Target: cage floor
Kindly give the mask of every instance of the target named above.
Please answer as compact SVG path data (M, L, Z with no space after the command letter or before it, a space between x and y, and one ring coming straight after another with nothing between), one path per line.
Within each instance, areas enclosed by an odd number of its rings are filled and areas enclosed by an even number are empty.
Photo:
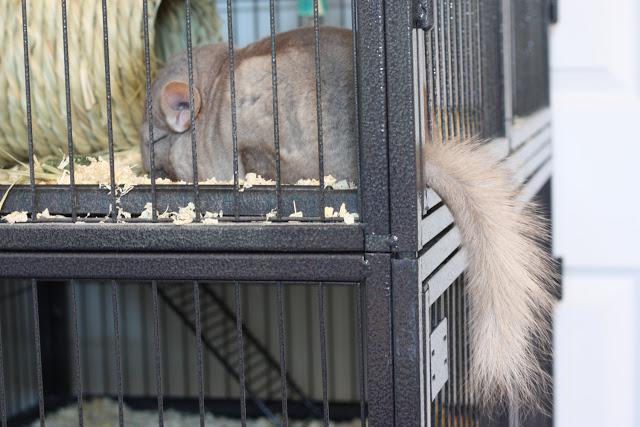
M83 421L85 427L117 427L119 410L117 401L110 398L95 398L83 402ZM157 427L159 418L157 409L134 409L125 403L123 410L124 425L131 427ZM45 418L45 426L50 427L66 427L78 424L78 404L74 402L48 413ZM168 408L163 411L163 426L168 427L190 427L200 425L200 418L198 413L183 411L172 408ZM238 427L242 426L241 420L228 417L215 415L208 411L205 414L205 425L209 427ZM319 427L323 425L322 420L289 420L289 426L296 427ZM274 424L266 418L247 418L246 427L268 427ZM358 419L346 422L329 422L331 427L353 427L360 426L362 422ZM40 421L36 420L26 425L33 427L40 427Z
M115 427L119 426L118 415L118 402L112 397L94 397L85 400L82 407L83 425L87 427ZM134 398L133 405L123 404L123 425L131 427L158 427L158 418L157 401L145 398L140 401ZM182 398L175 402L170 398L165 404L163 412L163 426L168 427L190 427L200 425L200 417L196 406L186 405ZM66 427L78 424L78 405L75 399L66 399L66 403L47 410L45 417L45 426L50 427ZM215 405L220 411L211 411L209 407L212 402L206 402L205 425L209 427L239 427L243 425L241 420L229 415L229 408L227 404ZM357 407L350 404L337 404L338 408L332 408L331 412L333 417L334 410L337 409L337 417L343 421L329 421L329 427L357 427L362 425L360 419L352 416ZM319 427L324 425L322 419L296 419L296 406L294 402L288 425L292 427ZM9 426L24 426L37 427L41 425L37 415L37 408L33 409L30 416L22 415L17 419L9 420ZM246 427L265 427L275 425L268 418L255 416L257 409L248 407Z

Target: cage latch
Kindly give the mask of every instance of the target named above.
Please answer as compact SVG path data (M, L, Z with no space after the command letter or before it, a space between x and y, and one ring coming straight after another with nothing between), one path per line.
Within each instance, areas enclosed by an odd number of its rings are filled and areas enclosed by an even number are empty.
M433 331L430 336L430 341L431 363L430 367L431 381L431 397L433 401L448 380L448 375L449 371L448 366L448 339L449 341L448 333L447 318L444 318Z
M421 29L425 30L429 30L433 27L434 23L434 15L433 0L415 0L414 12L415 16L414 23L415 27Z

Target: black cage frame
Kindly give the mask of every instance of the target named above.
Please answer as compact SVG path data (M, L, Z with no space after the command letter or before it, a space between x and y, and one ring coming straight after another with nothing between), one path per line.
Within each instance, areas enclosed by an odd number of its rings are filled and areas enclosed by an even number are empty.
M457 35L447 30L440 6L454 2L355 0L360 152L360 179L358 191L343 191L335 199L346 200L353 211L359 206L360 222L353 225L313 222L297 223L223 223L213 226L139 223L103 224L36 223L0 225L0 278L38 280L38 294L41 298L40 335L43 340L58 340L49 324L56 319L55 306L63 303L48 283L52 280L91 279L123 280L282 281L359 283L363 290L367 416L369 426L440 425L438 404L454 396L432 398L429 355L429 335L449 303L439 297L465 270L454 249L460 244L452 240L453 249L443 252L442 245L451 228L451 219L435 195L423 189L420 176L420 146L435 138L434 125L419 122L431 104L430 55L436 55L428 43L431 31L441 31L442 43L454 47ZM535 81L516 74L527 66L516 49L518 18L513 10L512 0L471 1L464 4L496 9L501 30L496 60L502 67L499 76L489 76L496 88L491 103L503 118L502 123L488 125L490 141L506 162L510 162L523 182L523 197L530 198L539 193L550 215L551 162L546 31L549 17L540 14L536 36L541 38L539 47L527 57L545 75ZM513 407L508 415L481 422L499 425L551 425L549 416L537 415L518 421L518 410ZM274 202L272 192L257 190L240 196L250 211L263 212ZM65 207L69 189L53 187L37 190L42 205ZM12 189L2 210L6 212L29 206L32 195L30 187ZM159 188L156 196L171 205L184 206L192 197L180 187ZM222 189L200 187L200 202L205 206L208 199L233 205L233 197ZM483 131L479 128L467 128L458 114L444 140ZM109 198L79 186L77 196L97 213L105 203L92 201L96 197ZM292 189L290 193L314 212L319 206L314 194ZM126 204L142 205L149 189L141 186L129 195ZM57 365L55 351L43 341L44 368ZM456 82L453 74L441 83L445 91L457 89L465 78L462 71ZM71 384L44 377L48 388L71 390ZM540 93L537 106L523 101L528 93ZM463 70L466 64L449 52L448 57ZM459 109L462 89L458 98L446 102ZM547 0L531 2L547 11ZM516 125L514 110L526 113Z

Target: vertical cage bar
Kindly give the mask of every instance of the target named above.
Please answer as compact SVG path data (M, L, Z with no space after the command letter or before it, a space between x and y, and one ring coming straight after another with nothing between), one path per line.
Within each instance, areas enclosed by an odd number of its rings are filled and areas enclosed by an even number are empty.
M366 364L364 356L363 322L363 298L364 296L362 290L363 285L359 283L356 288L355 306L356 320L356 345L357 367L357 374L359 402L360 404L360 423L361 427L366 427L366 403L365 366Z
M196 343L196 353L197 373L198 389L199 411L199 417L200 427L204 427L205 423L204 389L203 351L202 334L200 295L200 287L198 281L193 281L193 298L194 308Z
M287 287L283 287L284 297L284 313L292 313L291 312L291 288ZM284 327L285 331L293 331L293 316L288 316L285 314L285 322ZM287 345L287 351L285 355L286 360L293 360L293 356L292 347L294 346Z
M462 426L466 426L469 418L469 415L467 411L467 392L468 386L466 374L466 365L467 361L465 351L465 331L464 302L465 300L463 279L461 275L456 281L456 286L458 289L458 304L456 316L458 319L458 348L456 351L459 362L458 363L458 380L460 383L460 394L459 399L460 415L463 420Z
M317 134L318 156L320 195L320 201L319 208L321 221L325 220L324 209L325 204L324 175L324 143L323 132L321 82L321 64L320 41L319 16L318 5L318 0L313 0L313 16L314 38L315 79L316 99L316 112Z
M436 113L438 136L438 142L442 144L445 140L446 127L445 126L444 103L442 67L442 63L441 52L442 48L440 40L440 29L441 25L439 20L440 12L440 6L438 1L434 1L433 5L434 9L434 27L431 32L432 39L431 46L431 56L434 58L433 63L434 88L435 94L434 101Z
M418 215L423 215L426 211L426 189L422 174L422 170L425 144L431 143L428 142L430 131L430 118L427 104L429 100L428 96L427 59L425 35L425 31L421 29L413 29L414 71L414 78L416 82L417 90L414 91L414 105L415 103L414 115L415 135L418 142L416 163L418 168L417 179L417 192L419 195L420 211ZM420 237L417 242L419 248L423 246L422 238Z
M270 293L270 286L266 286L262 287L263 293L262 297L265 302L264 308L263 319L262 318L264 330L263 330L268 350L273 353L272 344L271 312L272 300ZM271 384L273 377L272 370L267 371L267 381ZM266 394L265 398L270 399L273 397L271 387Z
M447 89L445 52L444 47L446 43L444 39L444 31L443 12L442 10L444 6L443 1L434 1L434 18L435 26L433 32L436 35L435 40L436 72L438 87L438 108L440 116L439 124L441 135L441 142L444 143L449 139L447 104Z
M34 329L34 339L36 363L36 377L38 393L38 399L39 419L41 427L45 427L44 392L42 366L39 315L39 307L38 300L37 283L35 279L32 279L31 284L32 302Z
M441 399L441 415L442 427L445 427L448 416L448 412L447 408L448 402L448 386L450 383L448 379L445 387L440 391ZM445 319L447 315L446 310L446 301L448 290L440 297L439 308L439 322L441 322ZM449 331L447 329L447 337Z
M200 222L200 206L199 183L197 155L196 125L194 93L193 64L192 39L191 20L191 0L185 0L185 14L186 34L187 56L188 83L189 93L190 123L191 149L192 154L193 190L193 194L195 210L195 222Z
M74 345L74 354L75 376L75 381L77 400L78 416L79 427L84 427L83 404L83 384L81 360L80 337L78 319L78 306L77 283L75 280L71 280L72 306L73 335Z
M125 325L129 325L128 318L129 320L128 311L128 303L127 305L128 298L125 298L126 291L126 287L124 287L124 291L119 293L118 297L119 307L122 307L121 314L121 324ZM130 369L129 356L125 362L123 359L122 368L122 387L127 390L129 389L130 373ZM121 348L121 354L128 354L127 340L126 338L122 341L118 341ZM125 337L128 337L129 333L125 333Z
M157 281L153 280L152 283L153 318L154 334L154 360L156 383L156 390L158 406L158 415L159 427L163 427L164 425L163 393L162 370L161 340L160 331L159 307L158 296L158 288Z
M103 35L104 64L105 72L105 86L108 142L109 160L109 165L111 200L112 206L115 208L111 211L112 217L112 221L117 221L117 213L115 209L117 202L115 174L114 144L112 118L112 97L111 90L110 67L109 42L108 23L108 17L107 0L102 0L102 13Z
M32 211L31 216L31 221L37 221L37 199L35 179L34 156L33 133L32 118L31 97L29 51L28 22L26 0L21 1L23 43L24 57L25 94L26 100L27 137L29 161L29 169Z
M23 318L24 354L28 354L32 356L35 350L31 344L35 343L28 338L33 338L34 325L32 323L33 316L32 312L33 308L32 298L30 296L31 286L30 285L24 285L20 299L21 304L24 316ZM25 375L24 379L25 393L25 399L29 405L33 405L33 380L36 376L34 365L24 361L21 363L24 367L24 371Z
M463 307L464 340L465 378L465 379L469 385L470 377L470 366L471 368L470 360L472 356L469 339L469 309L468 300L465 294L465 301ZM472 421L475 417L473 387L467 387L466 404L469 421Z
M437 34L438 32L437 21L434 20L435 27L430 30L427 35L427 45L426 49L427 53L428 67L427 72L429 76L429 98L430 124L431 138L434 143L442 143L441 115L439 105L439 75L437 61L438 61L437 48ZM437 2L433 2L433 6L434 16L436 16Z
M443 412L444 418L443 425L450 427L451 415L451 398L450 394L451 390L451 378L449 368L447 373L449 376L443 388ZM450 287L442 294L442 318L449 318L449 313ZM451 323L447 322L446 341L447 354L450 354L450 330L449 328Z
M144 327L147 323L147 307L148 301L146 297L146 288L142 286L138 286L138 299L139 305L138 310L141 329L141 338L142 348L140 354L141 358L140 365L146 368L142 369L143 385L143 392L148 395L150 392L150 384L151 380L149 371L146 367L149 359L149 345L148 328Z
M226 4L227 14L228 42L228 58L230 94L231 110L232 139L233 153L233 174L234 196L234 211L235 219L239 221L239 197L238 156L237 131L237 113L236 98L235 75L235 56L233 26L233 15L232 0L227 0ZM254 13L257 13L254 7Z
M145 71L146 108L147 119L148 123L149 155L149 170L151 186L152 222L157 222L157 201L156 182L155 159L155 144L153 120L153 113L151 89L151 75L150 46L148 4L148 0L143 0L143 27L144 49Z
M456 137L459 138L462 133L460 115L460 87L459 80L458 59L459 51L456 32L458 24L456 18L456 8L455 3L460 0L452 1L450 0L448 4L448 15L447 13L448 23L447 27L450 50L450 65L452 93L452 97L453 101L452 105Z
M107 356L108 340L109 335L108 330L108 317L106 304L100 304L99 313L100 311L100 331L101 341L100 345L106 350L101 355L101 359L102 365L101 369L102 373L102 388L104 394L111 390L111 377L109 374L110 368L110 364ZM108 288L105 286L98 286L100 301L106 301L108 296ZM82 334L86 337L87 335ZM86 321L82 323L86 323Z
M421 285L421 293L420 297L422 301L422 341L423 357L421 368L424 380L423 385L423 391L422 424L428 427L432 427L431 412L431 390L430 386L431 382L431 371L430 367L431 353L431 348L429 339L431 330L431 322L429 308L429 289Z
M203 369L203 373L205 380L205 389L207 393L211 393L212 388L211 369L211 362L209 357L205 357L203 361L204 362ZM187 383L188 388L186 389L190 390L191 388L190 380L188 380Z
M352 311L352 316L348 317L348 321L347 325L348 329L348 336L353 339L356 346L352 347L350 354L353 356L349 359L350 380L351 382L350 391L352 398L357 398L359 385L358 382L358 370L357 352L356 325L355 311ZM356 289L351 289L349 294L350 298L354 298L356 294ZM354 306L349 308L353 310ZM352 304L356 304L354 300Z
M229 359L233 350L232 346L233 342L228 339L230 337L234 334L235 330L234 325L228 322L224 322L223 328L223 332L225 339L220 345L221 352L224 358ZM228 397L231 393L231 386L233 378L228 375L224 375L224 394ZM221 299L226 303L229 299L229 287L225 286L221 286Z
M447 83L446 60L446 52L445 48L446 44L445 35L445 25L443 9L444 5L437 1L436 0L437 7L435 7L436 15L436 27L438 34L436 41L438 52L437 70L439 83L439 94L441 121L441 125L443 137L442 141L444 142L449 140L451 136L448 109L448 94Z
M188 357L182 357L182 366L181 366L183 381L183 392L185 395L190 393L191 388L190 385L189 362ZM183 348L188 348L188 341L187 337L189 333L187 330L187 326L183 326L180 330L181 344ZM188 288L185 286L180 286L180 297L181 301L185 301L188 297Z
M457 348L456 352L458 361L457 363L459 387L459 398L458 402L459 412L466 424L467 417L466 392L468 385L466 382L465 373L465 363L466 363L464 351L464 322L463 311L464 297L463 293L464 291L461 279L456 279L457 297L457 305L456 314L458 327L457 338Z
M30 298L31 287L30 284L23 286L23 295L21 299L25 312L24 333L25 331L25 349L28 354L33 356L35 353L35 348L34 341L30 342L28 338L33 336L33 331L35 330L35 326L33 323L33 305L32 298ZM37 378L37 370L34 363L26 363L24 363L26 371L25 383L28 401L31 406L35 399L37 402L37 390L34 397L34 379Z
M444 427L443 402L443 393L442 388L437 394L437 400L436 398L437 406L437 422L439 426ZM432 327L437 327L442 319L440 313L442 301L442 297L439 297L435 304L435 311L436 321Z
M74 158L73 130L72 125L72 117L71 94L69 66L68 37L67 9L66 4L66 0L61 0L62 29L63 35L63 50L64 70L65 86L67 139L69 162L69 172L71 195L71 208L72 220L74 223L77 219L77 195L75 183Z
M79 326L80 346L82 347L84 342L85 344L89 335L88 329L89 307L87 299L88 290L89 284L86 284L78 289L79 305ZM88 375L91 364L90 356L88 351L81 351L82 360L81 364L83 377L83 390L87 389L91 390L91 386L94 379L94 375Z
M458 282L457 280L451 285L452 293L451 299L452 301L450 313L451 324L450 341L452 350L450 354L450 364L453 392L453 405L452 410L456 417L460 417L460 399L461 383L459 375L459 366L460 362L459 353L459 325L458 308L459 304L458 300L459 296L458 291Z
M462 0L462 15L460 19L460 34L459 36L462 42L462 57L463 79L465 101L463 105L465 109L464 119L467 132L466 135L468 137L473 136L472 123L471 117L472 117L471 111L473 107L471 100L470 82L469 55L470 55L469 46L468 34L470 30L467 23L469 19L469 0Z
M306 375L308 379L308 386L307 388L311 394L315 392L315 369L314 371L316 355L314 351L312 351L314 342L313 314L312 310L313 302L313 293L312 289L305 287L305 305L306 317L305 322L306 342L307 348L311 350L308 355Z
M457 133L455 117L455 100L454 96L455 86L453 78L452 44L451 39L450 8L451 4L451 0L445 0L443 6L442 15L444 52L445 56L444 61L444 68L446 87L446 93L447 113L449 138L452 139L456 137Z
M328 389L328 376L327 353L327 341L326 318L326 314L324 298L324 286L322 282L318 286L317 296L318 300L319 319L320 337L321 362L322 378L323 413L323 422L324 427L329 427L329 412Z
M463 388L462 399L464 421L464 426L468 425L470 420L469 401L469 379L467 369L468 358L467 347L467 327L465 309L466 299L464 283L462 275L458 280L458 284L460 288L460 317L461 329L460 333L461 337L461 380L464 384Z
M458 416L456 409L456 386L455 363L455 332L454 295L454 284L451 284L448 290L448 332L447 336L448 346L448 372L449 378L448 382L449 386L449 399L448 410L450 415L449 420L449 426L452 426L454 417Z
M452 21L455 22L454 32L456 51L456 83L458 96L457 108L458 106L458 120L460 132L459 138L467 137L468 133L465 119L466 115L465 102L466 102L464 78L464 74L463 59L464 55L462 34L461 29L462 28L461 9L465 0L453 1L453 14Z
M283 283L278 281L276 290L277 292L278 314L279 351L281 375L281 392L282 414L283 427L288 427L288 396L287 373L286 355L287 337L287 332L285 328L285 317L283 291Z
M327 330L336 331L335 325L336 317L334 314L334 305L330 303L325 305L325 319L327 319L325 323L325 331ZM327 368L328 376L327 384L338 384L340 379L339 379L337 370L335 369L331 371ZM327 366L337 366L336 359L336 355L335 351L328 350L326 351L327 357ZM336 334L327 334L327 349L334 349L338 346L335 346ZM326 287L325 300L331 302L335 300L334 294L336 289L331 287ZM328 398L330 398L330 393L328 393Z
M236 317L236 330L239 370L240 392L241 416L241 423L242 427L246 427L247 420L246 397L247 396L245 370L245 356L244 351L243 328L242 294L239 282L234 282Z
M429 338L434 328L438 324L437 311L437 300L429 307L429 315L431 319L431 328L428 332ZM431 425L435 427L437 419L437 413L438 395L436 395L431 397ZM431 382L432 378L428 378L429 383L428 387L430 387Z
M279 116L278 105L278 84L277 69L276 46L275 8L275 0L269 0L270 31L271 51L271 64L272 86L272 103L274 134L274 139L276 175L276 200L277 198L276 216L278 219L282 218L282 205L281 182L280 146Z
M164 363L162 364L163 380L163 390L172 390L171 377L168 371L171 365L169 343L169 339L161 339L161 347L162 359ZM168 329L167 318L170 308L165 304L161 304L159 307L160 329L162 331L167 331ZM166 337L168 335L163 335Z
M20 351L19 344L19 337L24 334L19 329L19 327L14 328L6 327L7 343L16 343L7 348L8 356L7 366L10 367L17 365L17 368L7 372L9 376L9 381L11 385L10 391L13 395L10 401L13 408L21 408L23 404L22 399L22 385L20 364L15 361L19 360ZM19 304L18 303L8 304L7 315L8 324L12 319L21 318ZM10 289L10 293L14 294L17 288L15 283L8 283Z
M119 427L123 427L124 425L123 383L122 360L120 324L120 319L118 283L114 280L111 282L112 300L112 310L114 334L114 353L116 373L116 381L118 405L118 423Z
M359 95L359 90L360 88L358 75L359 73L357 49L358 40L356 35L358 10L357 9L357 0L351 0L351 15L352 37L353 89L354 87L354 124L357 152L357 158L360 159L361 148L360 135L360 118ZM360 178L361 172L361 163L359 160L357 164L358 190L358 212L362 214L362 208L363 204L361 186L362 179Z
M477 46L477 67L475 68L474 73L477 77L478 97L478 106L477 110L478 114L477 119L481 130L481 134L484 134L485 128L485 123L484 116L486 113L483 108L484 104L483 81L483 71L484 69L483 64L484 60L483 49L483 40L481 28L482 16L481 12L482 2L479 0L475 0L475 12L476 16L474 28L475 32L474 34Z
M466 9L464 26L465 30L466 49L467 69L467 83L469 87L469 103L470 113L471 131L474 135L478 135L477 111L477 90L475 82L474 69L475 47L476 46L473 39L473 27L474 17L472 4L473 0L465 0L465 9Z
M7 416L8 409L7 405L6 392L4 361L3 331L2 318L0 316L0 421L2 427L7 427Z
M479 130L478 115L478 90L476 82L475 69L475 58L477 45L475 44L473 28L475 17L473 5L474 0L466 0L468 11L465 26L467 30L467 41L469 50L468 55L468 70L470 90L470 102L473 124L472 129L474 134L478 134Z
M24 313L24 307L22 303L20 284L16 283L13 289L16 295L15 301L13 305L15 306L15 312L8 319L20 319L17 326L13 331L13 335L9 342L14 343L13 348L12 361L9 365L16 367L8 372L15 371L14 380L17 384L14 392L17 396L17 407L22 408L29 403L25 397L28 379L28 375L24 376L25 364L20 362L25 346L25 337L27 337L27 330L25 330Z

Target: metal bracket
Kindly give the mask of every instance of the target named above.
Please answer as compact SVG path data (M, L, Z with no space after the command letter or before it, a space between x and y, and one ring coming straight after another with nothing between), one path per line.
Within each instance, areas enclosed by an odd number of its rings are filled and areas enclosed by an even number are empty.
M415 28L422 29L426 31L431 29L434 25L434 9L433 0L415 0L414 13L415 16L414 21Z
M433 401L448 380L449 369L448 366L448 333L447 318L444 318L431 334L430 337L431 361L431 400Z

